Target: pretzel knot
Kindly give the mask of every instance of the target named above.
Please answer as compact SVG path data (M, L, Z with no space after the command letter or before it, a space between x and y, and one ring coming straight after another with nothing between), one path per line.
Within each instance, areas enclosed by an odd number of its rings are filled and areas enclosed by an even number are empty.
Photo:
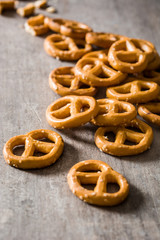
M107 56L103 57L105 56L101 54L100 53L98 58L94 57L88 57L84 56L83 58L78 61L75 67L75 75L83 82L92 86L100 86L98 87L106 86L110 86L115 85L120 83L125 79L127 75L118 71L113 69L109 64Z
M107 97L116 99L122 101L127 101L133 103L144 103L150 101L154 99L158 96L160 87L154 82L145 81L141 80L135 80L130 82L129 82L119 86L111 87L107 89L106 93ZM129 81L129 79L127 80Z
M128 73L142 72L147 66L148 62L152 61L154 57L154 53L155 49L153 45L149 42L144 40L134 39L127 39L123 40L120 40L112 44L109 51L108 55L109 61L112 67L120 71Z
M96 101L93 97L85 96L66 96L59 99L58 99L50 105L48 107L46 113L46 117L48 122L52 127L57 128L63 129L64 128L71 128L80 126L88 122L94 117L97 115L98 111L98 105Z
M97 91L96 88L92 87L89 86L83 83L75 76L73 67L61 67L56 69L55 69L50 73L49 80L49 84L52 90L62 96L71 95L77 95L81 96L82 95L91 96L95 95L96 91Z
M119 101L112 99L108 99L104 98L106 99L101 99L97 100L97 102L99 106L99 111L96 117L91 120L92 123L99 126L117 126L126 123L128 123L136 117L137 113L135 108L132 104L125 102Z
M86 160L88 161L83 161L78 163L71 168L68 174L68 183L71 190L74 194L82 200L91 204L105 206L113 206L121 203L127 197L129 190L129 186L126 179L120 174L112 169L109 165L101 161L97 160ZM107 183L116 183L118 184L120 188L118 192L112 193L108 193L107 190ZM82 186L81 184L85 185L86 184L94 184L96 185L94 189L95 190L89 190L83 187Z
M60 19L56 19L46 18L45 21L49 27L49 28L55 32L61 33L61 34L72 38L76 38L80 39L85 38L86 33L92 31L92 30L88 25L78 22L70 20Z
M156 102L152 103L142 104L138 106L138 111L139 115L145 119L145 120L158 126L160 126L160 118L159 113L160 115L160 102Z
M83 56L85 54L91 51L92 49L91 45L85 43L85 41L80 39L73 39L69 37L64 36L57 34L52 34L45 39L44 44L44 48L45 50L50 56L59 58L59 59L68 61L72 61L77 60Z
M102 151L109 154L117 156L119 156L136 155L143 152L149 148L151 144L153 139L153 135L152 128L145 123L139 120L140 119L135 119L131 121L131 123L126 126L114 127L102 127L98 128L95 134L95 143L98 148ZM108 133L112 133L116 136L114 140L108 138ZM136 128L138 130L133 130L128 127ZM142 132L138 132L139 129ZM130 144L133 143L132 145Z
M34 130L24 135L22 135L16 136L10 139L5 145L3 151L4 156L7 163L12 166L19 168L25 169L42 168L48 166L52 164L59 158L62 153L64 144L62 139L60 135L57 133L50 130L45 130L42 129L38 130ZM13 153L13 149L18 146L20 146L21 145L25 145L25 149L22 155L18 156ZM34 156L35 151L36 152L40 152L46 155L43 156ZM44 139L45 137L53 142L45 142L40 139Z

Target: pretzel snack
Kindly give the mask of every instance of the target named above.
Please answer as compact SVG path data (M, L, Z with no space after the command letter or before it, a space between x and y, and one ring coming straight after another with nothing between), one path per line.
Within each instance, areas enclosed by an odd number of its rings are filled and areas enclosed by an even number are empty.
M70 170L67 177L69 186L72 192L78 197L85 202L96 205L103 206L112 206L117 205L124 201L126 198L129 192L129 186L127 180L119 173L113 170L109 165L102 161L96 160L88 160L77 163ZM116 183L118 184L120 188L118 192L112 193L107 192L107 183ZM94 184L96 185L94 189L95 190L89 190L83 187L82 186L81 184L85 185L86 184Z
M44 21L45 17L41 14L40 15L29 18L25 24L25 28L26 32L30 33L31 35L36 36L42 35L48 32L49 30L48 26L44 23Z
M152 128L142 121L138 119L133 119L127 126L111 127L102 127L98 128L95 134L95 143L98 148L102 151L109 154L116 156L123 156L136 155L141 153L147 150L150 146L153 140L153 133ZM115 137L115 141L110 141L106 135L106 134L111 132L114 133ZM142 131L140 132L133 130L128 129L128 127L136 128L140 130ZM135 144L131 145L126 142L127 141L128 141Z
M57 68L52 71L49 76L49 84L51 89L58 94L62 96L71 95L77 95L81 96L83 95L90 96L94 96L96 93L96 88L88 86L83 83L75 76L73 67L59 67L61 68Z
M143 104L138 106L138 111L139 115L145 119L146 121L151 123L160 127L160 115L157 114L160 114L160 102L153 102L155 103L151 103Z
M50 130L40 129L38 130L34 130L24 135L21 135L13 137L7 142L6 143L3 150L3 154L5 159L8 164L14 167L22 169L30 169L41 168L46 167L54 163L60 156L62 154L64 145L63 140L59 134ZM25 145L25 149L22 155L18 156L13 153L13 149L18 146L22 146L20 145ZM46 154L43 156L34 156L34 152L40 152ZM50 142L45 142L40 139L44 139L44 137L52 141Z
M160 88L157 83L153 82L146 81L140 80L136 80L117 86L108 88L106 92L106 94L108 98L113 98L122 101L126 101L132 103L145 103L155 99L158 95L160 90Z
M94 117L97 115L98 111L98 105L96 101L93 97L85 96L66 96L59 99L58 99L50 105L48 107L46 111L46 117L48 122L52 127L61 129L66 128L71 128L78 127L88 122Z
M44 48L46 52L46 53L53 57L61 59L61 60L70 61L78 60L80 58L85 54L91 51L92 49L91 45L85 43L85 41L81 39L73 39L69 37L63 36L59 34L52 34L45 39L44 44ZM80 45L80 49L79 47Z
M21 16L21 17L25 17L33 15L35 10L35 5L32 3L28 3L25 7L19 8L17 10L17 14Z
M136 117L137 113L135 108L132 104L125 102L119 101L114 99L110 99L104 98L106 99L99 99L97 100L99 107L99 111L96 117L91 120L92 123L98 126L119 126L119 125L128 123Z
M5 0L7 1L3 0L2 1L0 0L0 14L2 14L3 10L11 10L15 9L15 7L17 3L17 1L11 0Z
M92 30L88 25L78 22L72 20L58 19L52 19L47 17L45 20L45 21L51 30L53 31L61 34L72 38L83 39L84 39L87 32L91 32Z

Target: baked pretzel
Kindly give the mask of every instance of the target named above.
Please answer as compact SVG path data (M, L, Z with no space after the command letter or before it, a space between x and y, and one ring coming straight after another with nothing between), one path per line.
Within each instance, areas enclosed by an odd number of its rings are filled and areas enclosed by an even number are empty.
M145 70L149 71L154 70L158 68L160 68L160 57L156 50L154 52L154 56L153 60L149 62Z
M45 21L51 30L53 31L61 34L72 38L83 39L85 38L86 33L92 31L92 30L88 25L78 22L71 20L60 19L56 19L46 18Z
M97 58L103 61L108 61L108 48L107 50L103 50L95 51L90 52L84 55L83 58L96 58L97 60Z
M28 3L27 5L21 8L18 8L17 11L17 15L18 13L21 17L25 17L33 15L35 11L35 5L32 3Z
M83 82L92 86L102 87L116 85L120 83L125 79L127 75L118 71L113 69L109 64L107 56L104 60L104 58L100 59L101 58L88 57L84 57L78 61L75 67L75 75Z
M153 60L154 56L154 46L149 42L144 40L134 39L123 39L125 40L120 40L113 43L109 50L108 56L109 62L113 68L114 68L120 71L128 73L142 72L147 66L149 62Z
M109 165L104 162L97 160L88 160L77 163L70 170L67 177L69 186L72 192L79 198L85 202L96 205L105 206L112 206L117 205L124 201L127 196L129 192L129 186L127 180L119 173L113 170ZM118 192L112 193L107 192L107 183L116 183L118 184L120 188ZM94 184L96 185L94 189L95 190L89 190L83 187L82 184L84 185L89 184Z
M71 95L77 95L81 96L83 95L90 96L94 96L97 90L96 89L96 88L86 85L83 83L75 76L73 67L61 67L56 69L55 69L50 73L49 78L49 84L51 89L58 94L62 96Z
M66 128L71 128L78 127L88 122L94 117L97 115L98 111L98 105L96 101L93 97L85 96L66 96L59 99L58 99L50 105L48 107L46 113L46 117L48 122L52 127L61 129Z
M135 108L132 104L125 102L119 101L114 99L110 99L104 98L106 99L99 99L97 100L99 107L99 111L97 116L91 120L92 123L98 126L118 126L122 124L128 123L136 117L137 113Z
M145 119L145 120L158 126L160 126L160 115L157 114L160 114L160 102L153 102L155 103L151 103L143 104L138 106L138 111L139 115Z
M138 78L143 80L144 81L152 81L158 84L159 86L160 84L160 68L155 70L149 71L145 71L140 74L138 74Z
M80 39L73 39L69 37L64 36L57 34L52 34L45 39L44 44L44 48L45 50L50 56L59 58L59 59L68 61L72 61L77 60L82 57L82 56L88 52L90 52L92 49L91 45L85 43L85 41Z
M25 24L25 28L26 32L30 33L31 35L36 36L42 35L48 32L49 30L48 26L44 23L44 21L45 17L41 14L40 15L29 18Z
M155 99L158 96L160 87L159 87L157 83L146 81L139 80L135 80L124 84L122 85L108 88L106 92L107 97L116 99L121 101L125 101L133 103L145 103Z
M111 45L115 42L122 39L127 39L125 38L127 37L116 34L111 33L97 32L90 32L86 34L86 41L88 44L92 44L98 47L105 48L110 48Z
M115 127L102 127L98 128L95 134L95 143L98 148L102 151L109 154L117 156L121 156L136 155L141 153L147 150L150 146L153 140L153 133L152 128L142 121L138 119L133 119L127 126L127 127L123 126ZM115 137L115 141L110 141L110 139L108 139L107 133L111 133L110 132L114 133ZM131 130L128 127L138 128L136 129L142 131L140 132L134 130ZM135 145L130 145L130 143L132 143ZM129 143L125 142L129 140Z
M63 151L64 144L62 139L60 135L59 134L55 132L50 130L41 129L39 130L34 130L24 135L21 135L13 137L7 142L6 143L3 150L3 154L5 159L8 164L14 167L22 169L30 169L41 168L46 167L52 164L59 158ZM14 148L21 145L25 145L25 149L22 155L18 156L13 153ZM34 156L35 151L36 152L40 152L46 154L43 156ZM46 138L52 141L54 143L48 142L41 141Z
M1 0L0 3L0 14L2 14L3 10L11 10L15 9L15 7L17 3L17 1L11 0Z

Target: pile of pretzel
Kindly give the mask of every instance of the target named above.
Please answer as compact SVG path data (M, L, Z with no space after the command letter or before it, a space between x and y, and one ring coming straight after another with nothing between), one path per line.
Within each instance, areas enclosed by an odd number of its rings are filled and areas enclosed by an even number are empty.
M74 67L62 67L54 69L49 76L49 82L51 89L62 97L58 99L48 106L46 113L46 117L49 124L54 128L62 129L78 127L89 122L99 127L95 134L95 144L102 151L109 154L117 156L135 155L141 153L150 148L153 138L153 132L150 126L137 118L137 109L140 116L150 123L160 126L160 92L160 57L153 44L145 40L133 39L123 36L114 34L93 32L91 28L85 24L70 20L60 19L52 19L43 15L39 15L29 18L25 24L25 30L35 36L48 33L50 30L54 32L45 39L44 44L45 51L51 56L61 60L70 61L77 61ZM71 168L68 174L68 181L71 191L82 200L92 204L107 206L112 206L120 203L127 197L129 190L129 186L126 179L104 162L96 160L86 160L78 163ZM41 129L35 130L24 135L16 136L12 138L5 144L3 152L6 162L12 166L24 169L42 168L53 164L62 154L64 145L62 137L57 133L50 130ZM106 187L107 183L117 183L121 189L116 193L108 193ZM98 88L106 87L106 98L96 100L93 96L96 94ZM12 150L19 145L25 145L25 149L22 156L16 156ZM89 190L82 187L82 184L96 184L95 190ZM44 153L44 156L34 156L35 151ZM110 133L114 133L114 140L110 138ZM46 138L52 142L45 142L41 140Z

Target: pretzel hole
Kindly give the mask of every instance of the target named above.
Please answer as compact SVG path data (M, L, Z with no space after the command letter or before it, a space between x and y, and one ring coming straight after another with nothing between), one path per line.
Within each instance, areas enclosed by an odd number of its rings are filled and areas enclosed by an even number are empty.
M107 191L107 193L115 193L119 191L120 190L120 186L116 183L107 183L106 187Z
M144 87L145 86L141 87L141 91L148 91L150 88L146 86Z
M104 134L104 139L111 142L115 142L116 137L114 133L112 132L108 132Z
M92 190L93 191L96 186L96 184L81 184L82 187L88 190Z
M25 149L25 145L18 145L14 147L12 151L14 155L19 156L21 156L23 153Z
M100 78L106 78L111 77L102 71L98 76Z
M80 49L84 49L84 45L80 44L77 44L77 47Z
M43 142L54 143L54 141L53 141L48 138L44 137L45 138L36 139L39 141Z
M40 151L34 151L34 152L33 156L40 157L46 155L46 153L38 152Z
M137 142L135 141L136 142L130 141L126 139L124 143L124 145L132 146L137 145Z
M79 88L80 89L89 89L91 87L89 85L81 84Z
M134 132L143 133L143 132L140 128L133 126L134 127L131 126L127 126L129 127L125 127L125 128Z
M118 57L120 61L128 63L137 63L139 59L137 58L139 57L132 53L129 55L124 55L126 54L122 55L124 54L119 54Z

